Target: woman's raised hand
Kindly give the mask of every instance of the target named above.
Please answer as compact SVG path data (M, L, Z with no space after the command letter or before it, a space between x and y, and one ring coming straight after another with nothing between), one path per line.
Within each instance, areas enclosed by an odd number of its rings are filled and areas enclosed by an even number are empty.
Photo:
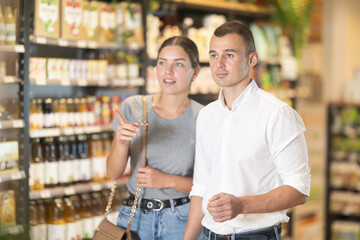
M116 117L118 117L120 121L120 123L117 127L116 134L116 139L122 142L127 142L131 141L132 137L136 136L138 131L139 131L139 124L140 123L136 122L132 124L128 122L120 112L119 110L115 109L112 111L115 113Z

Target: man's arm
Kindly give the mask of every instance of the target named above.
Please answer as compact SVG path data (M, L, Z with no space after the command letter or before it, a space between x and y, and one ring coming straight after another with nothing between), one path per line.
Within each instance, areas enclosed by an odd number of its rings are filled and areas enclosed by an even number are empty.
M233 195L222 193L215 195L210 199L208 204L207 209L212 216L215 222L223 222L235 218L239 214L266 213L268 213L288 209L305 203L308 197L294 188L287 185L283 185L265 194L249 196L234 197Z
M203 228L201 224L201 220L203 219L204 215L202 211L202 202L203 198L198 196L192 196L191 198L191 202L188 221L187 224L184 237L183 239L186 240L197 240L200 235Z

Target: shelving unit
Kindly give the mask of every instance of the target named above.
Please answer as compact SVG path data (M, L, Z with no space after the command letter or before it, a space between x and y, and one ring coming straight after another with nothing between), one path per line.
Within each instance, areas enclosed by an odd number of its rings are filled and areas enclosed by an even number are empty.
M360 146L360 106L348 104L340 104L329 104L327 110L327 153L326 176L326 204L325 215L326 239L331 239L332 234L337 234L342 231L340 226L334 226L338 223L352 224L353 223L360 224L360 210L358 207L358 199L360 198L359 167L360 156L359 152ZM360 234L355 232L353 234ZM343 231L349 231L344 229Z

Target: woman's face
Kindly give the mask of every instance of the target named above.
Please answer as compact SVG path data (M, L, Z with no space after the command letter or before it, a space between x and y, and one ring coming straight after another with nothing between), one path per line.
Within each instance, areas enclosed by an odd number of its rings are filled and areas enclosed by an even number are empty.
M191 63L189 57L182 47L178 46L165 46L159 54L156 69L157 76L161 89L163 93L172 94L176 94L185 92L189 92L191 80L195 78L198 72L198 67L194 69L191 67Z

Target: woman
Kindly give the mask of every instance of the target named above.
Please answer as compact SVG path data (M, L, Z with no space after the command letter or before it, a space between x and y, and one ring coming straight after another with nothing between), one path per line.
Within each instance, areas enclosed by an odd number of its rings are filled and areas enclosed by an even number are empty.
M117 220L119 226L126 228L128 221L137 186L142 187L140 201L133 220L131 230L137 232L141 240L152 239L182 239L186 226L190 202L188 195L191 189L195 149L195 137L196 119L202 105L188 98L191 83L196 77L200 71L198 51L194 42L183 36L170 38L164 41L159 50L156 68L157 76L161 89L161 94L147 96L147 106L148 122L146 154L147 164L146 168L140 167L141 157L141 140L142 130L138 127L142 119L142 96L134 96L127 99L122 103L121 113L115 110L116 115L120 119L107 161L107 173L110 178L116 179L122 176L125 170L128 156L131 156L131 173L127 185L130 196L124 201Z

